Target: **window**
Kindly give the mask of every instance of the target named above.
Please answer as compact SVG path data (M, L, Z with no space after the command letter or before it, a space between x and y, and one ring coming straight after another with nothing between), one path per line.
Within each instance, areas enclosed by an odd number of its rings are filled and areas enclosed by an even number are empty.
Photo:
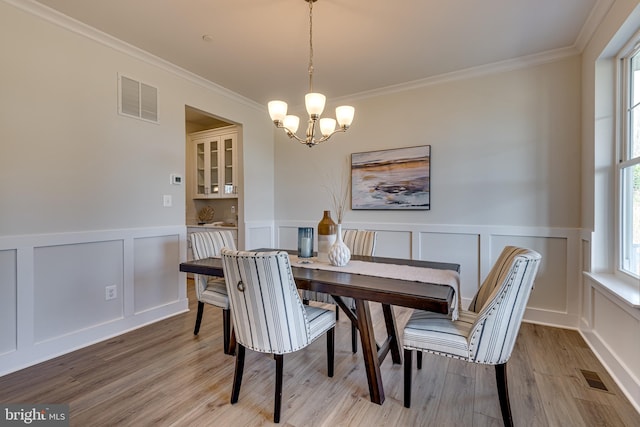
M640 278L640 39L636 39L633 48L629 50L621 57L622 73L621 97L624 103L622 109L625 113L622 118L622 129L618 153L618 161L617 166L619 218L618 269L622 272L636 278Z

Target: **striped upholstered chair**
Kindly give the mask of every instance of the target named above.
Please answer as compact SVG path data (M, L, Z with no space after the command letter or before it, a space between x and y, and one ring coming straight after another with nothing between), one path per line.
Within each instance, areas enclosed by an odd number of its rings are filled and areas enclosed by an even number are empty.
M259 352L273 354L276 362L276 377L274 415L274 422L279 423L281 408L283 373L283 355L303 349L326 332L327 339L328 376L333 377L334 357L334 337L335 317L333 311L311 306L304 306L298 293L291 270L288 254L284 251L264 252L248 252L223 249L222 254L223 267L237 341L235 370L231 400L232 405L238 401L243 372L246 348Z
M349 248L352 255L369 256L374 256L375 252L377 233L374 231L349 229L342 232L343 241ZM336 304L331 296L327 294L319 292L306 290L300 290L304 302L313 301L329 304ZM352 323L352 352L357 353L357 326ZM343 300L347 306L355 309L355 301L351 298L344 297ZM336 320L339 320L339 311L336 305Z
M373 256L375 252L376 240L377 234L375 231L347 229L343 231L343 241L349 248L352 255L356 255Z
M231 332L229 305L229 300L227 294L224 278L213 277L202 275L194 275L196 295L198 300L198 307L196 321L194 331L194 335L198 335L203 315L204 303L209 304L223 309L223 329L224 351L227 354L233 354L230 343ZM220 256L221 249L225 247L236 250L235 241L231 232L227 230L221 230L219 231L190 233L190 241L194 260L204 259L209 257Z
M481 364L495 365L498 392L504 424L509 426L513 425L508 395L506 364L512 352L529 296L531 292L541 259L540 253L530 250L509 246L504 249L475 296L467 311L461 309L458 320L452 321L450 316L415 310L404 329L404 407L410 407L411 399L411 362L412 350L418 350L418 369L421 368L422 351Z

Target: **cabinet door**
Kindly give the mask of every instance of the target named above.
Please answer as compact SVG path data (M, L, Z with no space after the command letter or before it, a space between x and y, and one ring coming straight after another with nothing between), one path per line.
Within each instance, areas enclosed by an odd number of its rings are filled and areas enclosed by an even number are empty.
M220 142L220 138L203 138L194 140L196 159L195 195L200 198L219 197L221 191L220 178L220 163L221 159Z
M208 144L203 140L195 140L196 165L195 184L196 195L201 197L206 195L208 176L207 170L208 164L208 156L206 152Z
M221 136L221 145L224 151L224 156L221 163L221 181L224 185L222 192L223 196L235 196L237 193L236 146L236 134L230 134Z
M219 167L221 158L220 143L220 138L213 138L209 140L209 148L208 152L209 160L209 189L207 195L214 197L219 196L221 190L220 187L220 171Z

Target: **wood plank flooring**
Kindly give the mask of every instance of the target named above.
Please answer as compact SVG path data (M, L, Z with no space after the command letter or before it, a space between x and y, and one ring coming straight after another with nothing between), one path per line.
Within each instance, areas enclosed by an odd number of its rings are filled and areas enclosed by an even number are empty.
M238 404L229 404L235 359L222 352L222 315L219 309L206 305L199 336L193 336L196 300L189 285L191 311L0 378L0 403L66 403L70 405L71 426L253 426L272 425L275 363L272 357L247 351L243 382ZM425 354L422 371L414 370L412 408L403 408L402 366L392 364L389 356L382 366L386 400L382 406L370 403L361 352L351 354L350 327L343 314L336 329L336 361L334 378L327 378L325 340L320 339L304 350L285 357L281 426L502 426L493 368ZM508 364L509 387L515 426L640 426L640 416L625 398L577 332L532 324L523 324L514 352ZM590 389L580 369L596 372L609 391ZM380 337L384 331L384 320L378 305L372 303L372 313ZM411 311L394 307L400 331Z

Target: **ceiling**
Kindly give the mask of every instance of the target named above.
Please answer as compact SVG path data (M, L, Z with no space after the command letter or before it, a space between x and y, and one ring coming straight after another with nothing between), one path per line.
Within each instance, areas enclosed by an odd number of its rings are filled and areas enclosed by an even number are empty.
M458 71L514 59L564 50L579 52L613 0L317 0L313 9L314 89L325 94L330 100L422 80ZM308 88L309 34L309 6L304 0L35 0L40 3L166 60L262 105L272 99L281 99L299 106Z

